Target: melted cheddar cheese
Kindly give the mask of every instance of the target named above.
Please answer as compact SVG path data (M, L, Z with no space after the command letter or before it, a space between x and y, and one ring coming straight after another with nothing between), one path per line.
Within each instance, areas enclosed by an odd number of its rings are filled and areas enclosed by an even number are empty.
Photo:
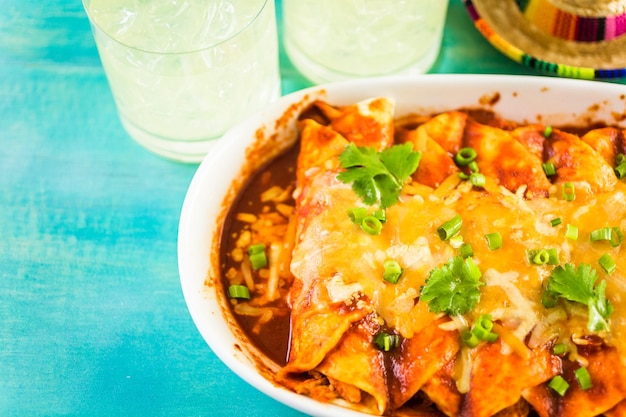
M276 379L299 392L325 400L340 399L353 408L376 414L401 414L416 403L432 402L442 415L456 416L527 415L531 408L541 416L591 416L622 409L626 399L626 281L626 243L614 246L608 242L589 239L593 230L608 227L626 231L626 183L616 178L611 165L617 151L624 152L623 134L612 128L594 130L582 138L555 128L548 138L543 133L545 126L515 126L505 129L480 123L464 112L449 112L431 118L415 127L394 129L393 101L381 97L343 108L317 104L329 122L301 121L301 152L298 160L295 221L296 233L291 263L294 280L288 299L292 323L289 360ZM388 208L380 235L365 234L346 214L353 207L366 207L350 186L336 179L342 168L337 157L349 142L382 150L396 143L410 142L423 155L419 168L403 189L398 203ZM454 318L431 310L419 297L431 271L458 255L458 243L440 239L436 229L457 214L463 219L459 238L473 248L473 259L481 272L480 300L474 309ZM556 307L546 308L541 300L554 265L535 265L529 259L528 250L556 249L558 264L591 265L606 283L606 296L613 307L609 332L590 332L586 306L571 302L559 302ZM452 156L467 145L478 152L477 163L487 182L480 188L460 179ZM465 346L459 337L483 314L491 315L498 340L473 347ZM376 349L372 338L383 329L391 330L402 338L398 348L389 352ZM383 263L392 258L404 268L401 278L395 285L383 280ZM576 384L573 372L582 366L590 372L593 386L585 391ZM560 375L571 384L563 398L547 387L550 380ZM502 237L502 247L491 251L484 235L498 232ZM597 261L607 253L617 264L614 272L606 273ZM554 163L558 174L548 179L541 168L544 162ZM562 196L563 183L575 189L575 198L570 202ZM552 354L554 344L567 344L567 355ZM567 226L577 227L578 239L567 237ZM562 221L557 226L550 223L556 217Z

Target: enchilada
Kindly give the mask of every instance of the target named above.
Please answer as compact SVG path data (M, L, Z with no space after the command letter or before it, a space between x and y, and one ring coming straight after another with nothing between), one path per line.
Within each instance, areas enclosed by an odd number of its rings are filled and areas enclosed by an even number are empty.
M342 108L316 102L314 116L300 120L300 149L296 168L293 212L286 213L281 233L255 235L268 248L271 271L254 279L283 282L279 295L289 310L290 324L287 359L275 379L297 392L377 415L519 416L534 412L541 416L622 415L626 394L626 312L622 302L626 264L621 235L626 228L626 185L615 173L618 156L626 151L623 132L614 128L594 129L582 136L543 125L521 126L476 118L471 111L455 111L402 123L395 120L393 100L379 97ZM415 166L407 176L394 177L395 167L386 171L378 165L400 160ZM249 301L236 300L235 304L264 306L268 300L265 281ZM451 236L443 236L439 229L454 218L460 224ZM476 155L468 165L455 158L469 149ZM389 263L397 268L394 279L385 279Z

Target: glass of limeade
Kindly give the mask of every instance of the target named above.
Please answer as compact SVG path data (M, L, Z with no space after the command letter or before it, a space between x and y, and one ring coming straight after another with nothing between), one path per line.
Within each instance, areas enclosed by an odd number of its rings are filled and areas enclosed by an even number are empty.
M302 74L315 83L333 82L358 77L379 76L395 74L419 74L427 72L432 66L439 55L448 4L448 0L283 0L282 5L285 50L292 63Z
M83 0L84 7L90 19L92 30L103 66L123 125L130 136L146 148L164 157L186 162L199 162L222 134L239 121L280 96L280 81L274 0Z

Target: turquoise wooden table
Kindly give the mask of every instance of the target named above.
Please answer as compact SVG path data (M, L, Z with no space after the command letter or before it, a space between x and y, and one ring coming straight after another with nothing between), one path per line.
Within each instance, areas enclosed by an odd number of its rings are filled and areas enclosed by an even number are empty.
M217 359L200 336L190 318L179 285L176 248L178 219L185 192L197 166L172 162L153 155L133 142L121 127L80 0L0 0L0 38L0 416L301 416L245 384ZM483 73L538 74L503 57L476 32L460 0L451 0L441 54L432 73ZM281 53L284 94L310 85Z

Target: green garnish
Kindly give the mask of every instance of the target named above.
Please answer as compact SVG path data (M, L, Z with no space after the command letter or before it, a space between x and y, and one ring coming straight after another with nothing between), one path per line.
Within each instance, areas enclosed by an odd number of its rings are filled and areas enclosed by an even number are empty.
M555 227L561 224L562 223L562 219L557 217L551 220L550 223L552 227Z
M593 384L592 383L591 377L586 367L577 368L574 372L575 377L578 382L581 389L583 390L587 390L591 388Z
M230 298L239 299L250 299L250 292L247 286L243 285L230 285L228 288L228 293Z
M386 220L386 213L384 209L379 209L375 210L370 214L366 207L355 207L348 209L348 216L351 222L359 226L365 232L372 235L379 235L382 231L382 225Z
M553 131L553 129L551 125L547 125L544 130L543 132L543 136L546 138L549 138L551 135Z
M359 225L360 225L364 218L365 219L368 215L368 213L367 208L363 207L355 207L348 209L348 216L353 223Z
M386 216L386 211L383 209L378 209L373 212L372 215L373 216L378 219L381 223L385 223L387 219Z
M612 274L617 268L616 264L612 257L607 253L605 253L599 258L598 262L607 274Z
M615 162L615 166L614 170L616 175L618 179L622 179L626 177L626 155L622 153L620 153L616 155Z
M469 179L470 183L475 187L482 188L485 186L486 180L485 176L481 173L475 172L471 174L470 173Z
M501 234L497 232L492 232L494 233L489 233L484 236L486 240L489 250L491 251L502 248L503 242Z
M428 304L430 312L444 312L450 315L461 315L467 313L475 307L480 299L480 294L479 287L485 284L480 281L482 274L471 258L464 258L460 256L456 256L447 263L438 268L432 270L425 284L421 289L420 299Z
M550 177L556 175L557 172L554 164L550 162L546 163L543 163L542 166L544 172L547 177Z
M458 234L448 239L449 244L453 247L453 248L458 249L465 243L462 235Z
M555 391L561 396L564 396L568 389L569 389L569 385L562 376L558 375L557 375L549 382L548 386Z
M380 220L374 216L371 215L364 218L361 222L360 226L362 230L371 235L379 235L382 231L382 224Z
M567 224L566 233L565 235L567 239L572 240L577 240L578 238L579 233L578 231L578 227L570 224Z
M547 248L545 249L531 249L527 250L527 256L528 260L531 264L538 265L559 265L559 259L558 252L556 248Z
M473 248L470 243L463 243L459 248L459 254L462 258L466 258L471 257L474 255Z
M560 356L566 354L569 350L569 348L567 344L563 343L559 343L553 346L553 354L556 355Z
M389 334L385 332L378 332L374 338L373 342L378 349L382 350L387 352L394 348L400 347L400 336L396 334Z
M487 314L482 314L476 321L472 329L464 332L461 335L462 340L468 347L473 348L477 346L482 341L493 343L499 338L498 333L492 332L493 326L491 315Z
M593 230L590 235L590 240L593 242L605 240L605 241L609 241L612 247L617 247L622 243L623 239L623 235L621 231L618 227L604 227L599 229Z
M576 197L576 190L572 182L567 182L562 185L562 198L567 201L574 201Z
M472 348L477 347L480 342L480 340L472 331L468 330L464 332L463 332L461 336L462 340L468 347Z
M470 147L465 147L460 149L455 156L455 163L459 166L464 167L462 166L467 166L476 159L477 155L476 150Z
M380 152L371 147L358 147L350 142L339 156L341 166L346 170L338 174L337 178L344 183L352 183L352 188L365 204L371 205L378 203L384 209L394 204L398 201L401 189L406 179L416 170L421 158L421 153L414 151L412 143L407 143L390 147Z
M262 268L267 267L268 263L267 257L265 251L265 244L255 244L248 247L248 253L250 261L252 267L255 271Z
M437 232L440 239L444 241L452 238L458 234L462 226L462 220L461 215L457 214L449 220L445 222L439 227L437 228Z
M609 324L607 320L614 308L605 296L606 281L602 280L598 285L595 285L597 277L596 270L587 264L580 264L577 269L570 263L566 263L565 265L556 267L553 271L549 279L546 292L552 297L560 297L570 301L581 303L588 307L588 329L593 332L609 330Z
M482 314L475 323L471 331L475 334L478 339L489 342L494 342L499 338L498 333L492 332L493 326L491 315L487 314Z
M383 275L384 280L393 284L396 284L399 280L403 272L403 269L396 260L389 259L385 261L383 265L384 270Z

